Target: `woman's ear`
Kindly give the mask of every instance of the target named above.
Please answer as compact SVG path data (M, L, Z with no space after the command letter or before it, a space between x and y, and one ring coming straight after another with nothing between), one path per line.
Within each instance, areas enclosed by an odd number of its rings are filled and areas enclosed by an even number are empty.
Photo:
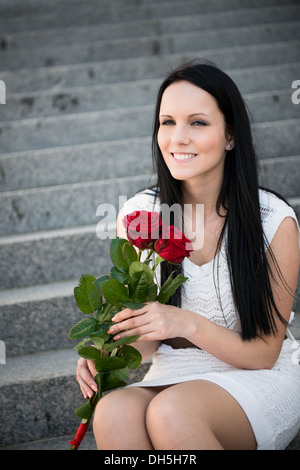
M233 138L229 140L226 146L226 150L228 150L228 151L233 149L234 147L234 140Z

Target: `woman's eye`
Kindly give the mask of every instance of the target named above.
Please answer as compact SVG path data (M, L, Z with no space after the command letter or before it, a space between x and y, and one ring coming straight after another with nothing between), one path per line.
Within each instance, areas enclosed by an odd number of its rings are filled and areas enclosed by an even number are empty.
M166 120L165 120L161 122L161 125L167 125L165 126L169 125L173 125L174 123L174 121L170 119Z
M191 124L193 125L200 126L207 126L207 123L203 121L197 120L195 122L194 120Z

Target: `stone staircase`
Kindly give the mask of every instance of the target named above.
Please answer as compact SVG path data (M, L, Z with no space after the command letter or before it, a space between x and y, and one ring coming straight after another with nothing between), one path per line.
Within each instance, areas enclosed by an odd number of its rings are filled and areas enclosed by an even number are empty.
M0 338L6 344L6 364L0 365L1 412L0 447L7 449L68 449L67 441L80 423L73 413L73 408L83 402L75 377L77 355L67 337L70 327L81 318L73 299L73 290L81 273L105 274L110 265L108 254L109 241L96 237L96 229L99 219L95 212L100 204L111 203L119 211L119 195L130 197L140 188L147 186L152 177L151 148L151 131L155 94L161 80L172 67L186 60L197 58L210 60L229 72L241 90L254 117L256 142L261 160L261 180L288 198L300 217L300 106L292 103L292 82L300 78L300 6L298 0L171 0L89 0L85 2L78 0L2 0L0 7L0 79L6 83L6 104L0 105ZM300 314L296 313L293 332L300 339ZM90 434L82 448L96 448ZM288 449L300 449L300 433ZM148 368L146 363L137 371L140 377ZM299 300L294 305L295 312L300 312Z

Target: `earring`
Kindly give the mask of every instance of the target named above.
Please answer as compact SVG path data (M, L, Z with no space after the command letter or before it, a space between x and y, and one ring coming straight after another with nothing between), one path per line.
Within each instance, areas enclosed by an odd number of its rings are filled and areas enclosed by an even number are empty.
M226 147L227 150L230 150L231 149L231 145L229 143Z

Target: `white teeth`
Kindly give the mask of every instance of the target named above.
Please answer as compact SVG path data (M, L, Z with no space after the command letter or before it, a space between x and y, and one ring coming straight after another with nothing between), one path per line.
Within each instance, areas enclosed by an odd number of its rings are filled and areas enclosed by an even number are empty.
M195 154L184 154L174 153L171 155L173 155L175 159L180 160L185 160L194 158L197 155Z

